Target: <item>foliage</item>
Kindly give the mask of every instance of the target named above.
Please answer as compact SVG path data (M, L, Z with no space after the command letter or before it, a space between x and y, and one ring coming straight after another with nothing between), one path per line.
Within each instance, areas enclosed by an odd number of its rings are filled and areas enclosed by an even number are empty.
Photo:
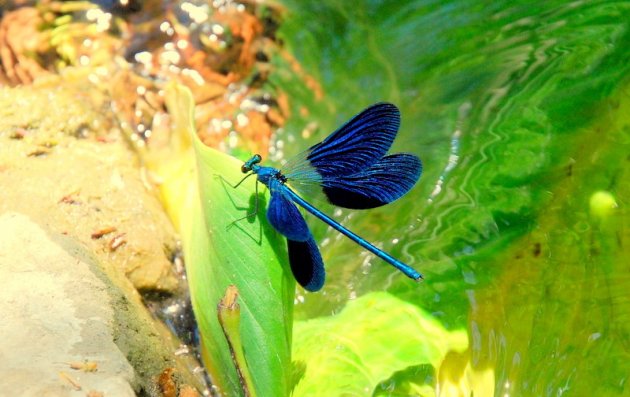
M436 370L449 351L460 352L466 350L468 343L465 331L448 331L428 313L385 292L372 292L352 301L337 315L296 322L294 329L295 335L294 361L297 368L304 367L304 371L294 390L293 396L362 396L372 394L380 383L388 379L396 372L409 367L428 364Z
M289 392L289 382L283 374L290 365L290 353L293 300L295 284L288 269L283 240L264 222L264 214L234 222L253 210L254 196L253 178L235 190L229 185L242 178L239 161L203 145L197 138L192 119L193 105L191 93L183 86L173 85L167 90L166 99L170 114L174 118L175 146L180 148L180 153L155 167L163 178L161 189L170 213L180 224L192 301L201 335L204 362L215 385L227 395L240 395L241 387L226 339L218 320L217 306L229 286L235 285L239 294L241 340L246 360L258 395L284 396ZM187 141L192 141L192 151L187 145Z

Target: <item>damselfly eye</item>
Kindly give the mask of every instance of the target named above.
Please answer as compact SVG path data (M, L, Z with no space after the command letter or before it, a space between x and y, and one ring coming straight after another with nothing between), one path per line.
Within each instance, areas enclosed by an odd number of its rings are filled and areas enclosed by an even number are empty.
M242 173L247 173L255 169L256 169L256 165L261 162L262 158L259 154L255 154L247 161L242 165L241 169Z

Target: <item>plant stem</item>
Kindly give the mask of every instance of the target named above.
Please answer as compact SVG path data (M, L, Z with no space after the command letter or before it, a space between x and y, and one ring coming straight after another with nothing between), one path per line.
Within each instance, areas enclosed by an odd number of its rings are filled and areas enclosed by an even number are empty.
M256 397L256 394L251 375L250 375L243 349L240 332L240 307L237 302L238 294L238 289L233 285L229 285L217 308L218 318L229 347L232 359L236 369L243 392L245 397Z

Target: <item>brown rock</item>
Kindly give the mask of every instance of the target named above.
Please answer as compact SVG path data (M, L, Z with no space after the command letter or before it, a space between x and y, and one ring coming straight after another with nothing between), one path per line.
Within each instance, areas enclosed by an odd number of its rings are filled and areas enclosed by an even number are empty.
M4 187L0 199L0 212L13 211L25 214L51 230L65 234L80 242L97 256L102 263L112 264L114 269L126 275L137 289L173 292L179 287L169 258L176 249L175 233L152 188L143 181L138 160L119 133L107 128L108 122L91 107L90 98L81 98L81 91L45 88L16 88L0 90L0 186ZM19 129L21 138L16 140L14 132ZM108 140L93 139L104 135L108 136Z

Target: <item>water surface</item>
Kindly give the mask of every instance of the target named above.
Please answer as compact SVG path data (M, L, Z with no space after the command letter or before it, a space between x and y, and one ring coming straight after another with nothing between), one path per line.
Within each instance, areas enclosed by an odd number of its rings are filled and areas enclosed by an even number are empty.
M424 272L427 280L419 287L321 224L310 222L320 240L329 275L323 294L306 296L296 309L298 319L326 316L341 309L346 301L374 290L386 290L429 311L449 329L466 328L471 345L463 357L479 373L491 373L491 392L498 396L627 395L630 366L630 234L628 224L630 141L630 2L444 2L422 1L301 2L284 0L290 12L280 32L291 53L301 62L306 73L320 83L321 93L278 73L275 83L294 98L292 120L276 137L287 157L304 146L291 144L295 138L314 143L368 104L384 100L400 105L404 124L393 149L409 151L421 156L426 169L417 187L397 203L366 212L326 210L367 238ZM388 391L396 396L395 378Z

